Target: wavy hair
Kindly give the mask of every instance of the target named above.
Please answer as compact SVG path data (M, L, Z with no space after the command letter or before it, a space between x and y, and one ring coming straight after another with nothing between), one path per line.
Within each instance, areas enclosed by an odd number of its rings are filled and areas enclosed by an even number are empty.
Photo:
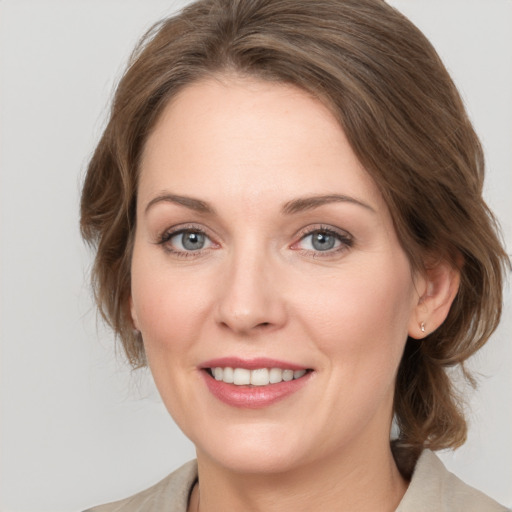
M482 149L457 90L434 48L420 31L398 11L379 0L200 0L154 26L139 43L117 88L108 123L88 166L81 199L81 231L84 239L97 249L91 278L100 312L121 339L128 359L134 367L146 364L141 338L133 333L129 310L131 253L135 226L135 206L140 156L147 138L164 107L182 88L207 76L231 73L297 86L323 101L336 117L354 151L379 188L389 208L401 244L415 270L423 270L426 255L442 257L458 267L462 276L459 290L445 323L423 340L408 339L396 380L394 412L399 431L394 453L404 474L409 473L419 452L425 447L436 449L459 446L465 441L467 428L461 403L447 369L462 363L484 345L500 320L504 273L509 261L500 241L495 220L482 198L484 163Z

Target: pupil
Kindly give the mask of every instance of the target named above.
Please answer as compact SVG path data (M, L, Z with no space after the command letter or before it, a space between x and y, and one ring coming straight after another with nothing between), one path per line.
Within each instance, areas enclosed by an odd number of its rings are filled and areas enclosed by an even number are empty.
M182 237L182 243L184 248L188 250L197 250L201 249L204 245L205 238L203 234L199 233L192 232L190 233L184 233Z
M313 235L312 244L315 249L320 251L324 251L329 250L333 248L335 244L335 238L331 235L322 232L318 232Z

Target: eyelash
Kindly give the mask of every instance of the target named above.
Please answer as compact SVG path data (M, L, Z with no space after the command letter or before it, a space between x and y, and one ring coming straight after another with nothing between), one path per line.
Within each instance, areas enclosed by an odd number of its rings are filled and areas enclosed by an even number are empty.
M307 237L312 236L316 233L320 233L325 235L334 237L336 241L340 243L338 247L324 251L303 249L297 248L293 249L302 253L310 255L314 258L327 258L339 255L339 254L348 250L354 245L353 237L348 232L337 230L330 226L322 225L318 225L314 226L309 226L303 229L299 234L299 240L292 245L292 249L307 238Z
M202 255L207 251L211 248L185 251L175 249L169 243L171 239L181 234L190 233L194 233L202 235L212 243L211 239L203 228L195 225L185 225L165 231L158 237L157 244L163 246L164 250L174 256L181 258L187 258L196 257Z
M353 246L353 238L348 232L335 230L331 226L319 225L306 227L298 233L299 240L293 243L291 248L303 254L312 256L314 258L320 258L331 257L347 250ZM210 247L203 249L183 251L175 249L169 243L171 239L181 234L188 233L194 233L202 235L209 240L211 244L215 244L202 227L194 225L185 225L165 231L158 237L157 244L162 246L166 252L170 253L179 258L188 258L201 256L212 248ZM308 237L313 235L319 233L334 237L340 244L337 248L329 249L325 251L304 249L296 247Z

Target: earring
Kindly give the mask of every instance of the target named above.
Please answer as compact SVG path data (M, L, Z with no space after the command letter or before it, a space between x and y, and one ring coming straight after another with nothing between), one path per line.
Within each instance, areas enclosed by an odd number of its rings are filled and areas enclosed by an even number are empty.
M425 333L425 322L421 322L420 324L420 328L422 333Z

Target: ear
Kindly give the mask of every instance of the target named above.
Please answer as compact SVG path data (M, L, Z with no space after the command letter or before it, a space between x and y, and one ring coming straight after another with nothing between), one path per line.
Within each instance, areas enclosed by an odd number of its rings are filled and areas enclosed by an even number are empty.
M419 295L418 302L411 316L408 333L411 338L422 339L437 329L444 321L447 317L454 299L458 291L460 280L460 270L446 260L439 259L429 265L417 281L417 288Z
M132 297L130 295L129 301L130 313L134 329L140 331L137 314L136 311L133 301Z

